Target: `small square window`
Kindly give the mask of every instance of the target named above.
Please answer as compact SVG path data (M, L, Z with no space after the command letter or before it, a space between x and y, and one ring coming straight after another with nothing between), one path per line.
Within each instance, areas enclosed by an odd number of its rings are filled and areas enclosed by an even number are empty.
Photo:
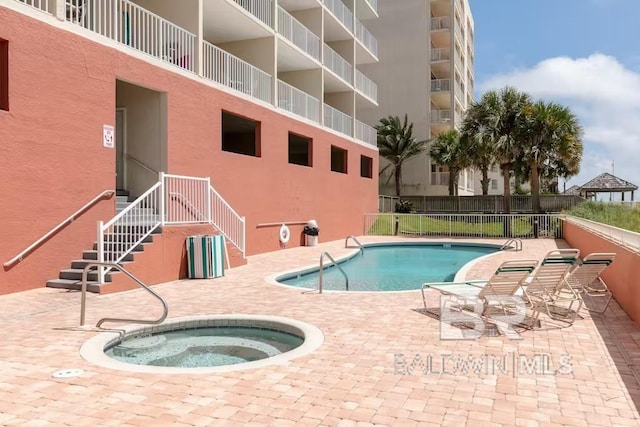
M361 159L360 166L361 170L360 172L362 177L368 178L372 178L373 176L373 159L369 157L362 155L361 154Z
M239 154L257 157L261 157L260 146L260 122L222 111L222 150Z
M312 140L309 138L291 133L289 133L288 148L289 163L304 166L312 167Z
M491 189L493 190L497 190L498 186L498 183L496 179L492 179L491 182Z
M0 110L9 111L9 59L9 41L0 38Z
M331 146L331 171L347 174L347 161L348 155L347 150L335 146Z

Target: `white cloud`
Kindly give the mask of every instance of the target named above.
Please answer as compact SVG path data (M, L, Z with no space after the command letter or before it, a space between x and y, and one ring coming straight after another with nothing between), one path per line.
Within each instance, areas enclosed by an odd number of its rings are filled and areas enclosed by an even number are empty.
M547 59L528 69L517 69L505 74L495 75L480 83L478 87L483 92L490 89L498 89L508 85L529 93L535 98L559 102L570 107L578 116L585 130L584 143L584 151L580 174L566 185L583 184L600 173L611 172L611 163L615 160L615 174L640 186L640 168L637 164L640 160L640 73L628 69L613 57L600 54L594 54L586 58L577 58L559 57Z

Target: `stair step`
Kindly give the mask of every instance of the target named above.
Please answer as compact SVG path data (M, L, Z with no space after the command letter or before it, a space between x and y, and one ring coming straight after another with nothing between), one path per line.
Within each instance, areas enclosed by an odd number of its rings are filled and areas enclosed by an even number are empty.
M82 280L83 269L78 269L71 268L69 269L64 269L60 271L59 278L62 279L74 280L78 281ZM87 278L90 281L97 281L98 276L96 271L89 271ZM105 274L105 281L110 283L111 279L111 275L114 273L113 272Z
M144 243L141 243L132 249L133 252L140 252L144 251ZM117 243L113 244L108 242L105 242L104 247L108 249L109 247L113 247L118 250L118 245ZM95 252L97 249L97 242L94 242L92 248Z
M132 243L136 241L142 237L142 234L126 233L110 233L103 236L105 244L112 242L128 242ZM149 243L153 241L153 234L145 236L141 243Z
M96 260L86 259L76 259L78 260L73 260L71 263L71 269L78 269L83 270L86 266L89 263ZM129 261L120 261L119 264L123 264L124 265L129 264L133 262L133 260Z
M141 229L146 232L154 225L158 223L154 223L152 224L140 224L136 225L132 224L121 224L113 226L112 233L139 233ZM158 224L151 232L151 234L161 234L163 228Z
M86 261L93 260L97 260L97 250L85 250L87 251L83 251L83 260L88 260ZM134 259L135 253L139 253L141 251L133 251L124 256L122 262L130 262L134 261Z
M61 279L53 279L46 282L46 287L62 289L77 290L81 290L81 282L77 280ZM94 293L99 293L101 285L94 281L87 281L87 291Z
M128 197L130 194L128 190L120 189L116 189L116 195L119 196L124 196Z

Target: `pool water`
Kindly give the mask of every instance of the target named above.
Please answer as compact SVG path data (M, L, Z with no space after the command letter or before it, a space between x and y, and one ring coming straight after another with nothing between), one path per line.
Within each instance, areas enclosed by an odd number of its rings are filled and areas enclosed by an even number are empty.
M208 367L229 365L259 360L278 355L300 346L303 342L303 338L285 332L262 328L242 327L208 327L177 330L126 339L117 345L105 350L105 354L119 361L132 364L169 367Z
M419 289L424 282L437 282L452 281L458 270L473 259L499 251L499 247L493 246L446 244L420 244L402 245L394 244L370 246L365 247L363 255L358 255L340 264L349 279L349 291L397 291ZM308 273L282 276L276 280L282 284L317 289L319 281L318 269ZM327 266L326 261L323 273L323 289L345 291L345 278L334 265Z

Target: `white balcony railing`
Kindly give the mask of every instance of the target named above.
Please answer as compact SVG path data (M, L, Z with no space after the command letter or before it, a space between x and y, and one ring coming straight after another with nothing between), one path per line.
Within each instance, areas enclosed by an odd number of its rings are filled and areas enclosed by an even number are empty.
M334 130L349 136L352 136L353 121L352 117L345 113L329 105L324 104L324 125Z
M317 60L320 60L320 38L311 31L299 21L279 6L278 13L278 33L280 34L299 48Z
M451 87L451 80L449 79L432 79L431 82L431 92L449 92Z
M456 68L457 67L461 74L463 74L464 69L463 66L463 62L462 57L457 49L456 48L454 56L455 58L454 60Z
M320 122L320 101L316 98L278 79L278 107L297 115L311 120L318 123Z
M375 102L377 102L377 85L370 79L359 70L356 69L356 84L355 86L357 90Z
M378 47L377 40L369 31L360 21L356 19L355 22L355 26L356 30L355 35L358 40L375 56L377 57L378 53Z
M431 123L437 124L441 124L448 123L451 121L451 110L432 110L431 113Z
M52 6L50 0L17 0L17 1L25 4L34 8L42 11L48 13L52 13L53 11L51 10Z
M431 175L431 185L449 186L449 179L450 173L448 172L432 172Z
M194 72L195 44L195 35L128 0L94 0L90 2L83 0L66 0L67 10L72 12L67 14L66 20L73 23L135 49L187 70Z
M269 103L272 103L272 76L263 71L208 42L203 41L203 77L224 85Z
M367 143L374 146L377 146L377 133L376 129L356 119L355 124L355 138L360 141Z
M328 68L334 73L349 84L353 84L353 69L352 65L329 46L326 44L324 44L323 61L324 65Z
M449 30L451 27L451 21L449 16L444 16L440 17L435 17L431 18L431 30L433 31L444 30Z
M233 0L239 5L268 26L274 29L273 14L273 0Z
M366 0L366 1L370 6L377 14L378 11L378 0Z
M353 14L345 5L341 0L322 0L328 9L349 31L353 32Z
M451 57L451 53L449 48L433 48L430 50L430 54L431 62L442 61L449 61Z

